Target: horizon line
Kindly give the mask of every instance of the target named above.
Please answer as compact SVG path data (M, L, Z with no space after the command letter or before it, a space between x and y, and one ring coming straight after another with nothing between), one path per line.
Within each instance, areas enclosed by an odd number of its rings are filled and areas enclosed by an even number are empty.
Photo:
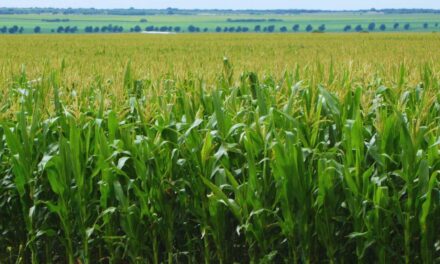
M147 10L162 11L171 10L194 11L302 11L335 12L376 12L392 10L410 10L433 11L440 11L440 8L381 8L357 9L320 9L298 8L270 8L266 9L264 8L260 9L244 8L233 9L229 8L177 8L173 7L161 8L145 8L123 7L104 8L90 7L52 7L48 6L40 7L35 6L23 7L12 7L0 6L0 9L57 9L61 10L68 9L84 9L107 10Z

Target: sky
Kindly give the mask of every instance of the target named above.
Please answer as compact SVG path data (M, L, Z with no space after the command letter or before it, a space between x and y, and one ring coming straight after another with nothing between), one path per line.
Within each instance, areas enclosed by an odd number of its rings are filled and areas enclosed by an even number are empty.
M79 7L112 8L130 8L128 7L152 9L172 7L184 9L192 9L196 8L203 9L316 9L339 10L367 9L372 8L413 8L440 9L440 0L345 0L92 0L0 0L0 7L50 7L65 8L70 7L74 8Z

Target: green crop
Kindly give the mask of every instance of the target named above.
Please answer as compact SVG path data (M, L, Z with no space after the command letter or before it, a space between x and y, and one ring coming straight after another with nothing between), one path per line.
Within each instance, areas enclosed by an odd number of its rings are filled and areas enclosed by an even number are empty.
M249 71L239 71L228 59L224 59L222 70L208 81L194 76L171 75L146 79L139 78L132 62L127 63L115 88L99 76L80 88L66 76L69 61L62 61L62 68L48 67L38 79L30 79L24 68L7 83L2 101L13 108L4 110L0 124L0 261L7 263L320 263L435 263L440 261L440 84L435 65L428 64L412 69L402 62L397 71L389 71L388 82L377 76L360 81L362 69L334 65L299 66L277 77ZM420 69L419 79L412 72Z

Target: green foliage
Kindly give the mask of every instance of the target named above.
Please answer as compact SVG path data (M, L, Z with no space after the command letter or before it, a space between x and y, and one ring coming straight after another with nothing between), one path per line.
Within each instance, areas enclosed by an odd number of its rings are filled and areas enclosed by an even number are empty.
M440 155L440 102L438 81L428 65L424 68L420 85L408 88L406 80L409 70L402 63L394 87L384 87L379 80L367 87L352 85L349 77L343 79L339 96L329 91L319 82L300 79L299 73L284 75L282 82L247 71L236 79L231 63L226 58L217 83L211 90L191 78L160 80L159 84L135 78L129 61L126 66L121 89L126 99L124 105L105 105L101 80L78 95L78 108L73 109L60 95L75 88L60 85L57 76L63 72L54 72L37 81L28 81L24 68L11 87L11 100L19 101L16 118L0 123L0 258L4 262L33 263L200 263L249 263L354 263L432 263L440 261ZM43 103L47 97L52 98L55 112L47 112ZM321 79L332 85L335 81L333 64L328 78Z

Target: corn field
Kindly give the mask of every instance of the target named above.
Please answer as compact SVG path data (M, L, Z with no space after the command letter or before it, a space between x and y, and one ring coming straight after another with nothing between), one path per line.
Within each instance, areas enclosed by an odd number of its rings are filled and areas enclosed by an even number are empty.
M111 92L109 81L97 77L81 89L67 79L69 61L63 60L60 67L49 67L37 78L31 78L25 66L3 79L0 132L0 263L349 263L439 263L440 259L440 81L437 64L427 63L416 66L396 61L396 69L387 81L376 75L359 82L361 70L335 66L337 62L284 71L278 76L237 69L233 60L219 58L219 71L208 80L191 76L171 75L151 79L138 77L131 60L126 61L117 94Z

